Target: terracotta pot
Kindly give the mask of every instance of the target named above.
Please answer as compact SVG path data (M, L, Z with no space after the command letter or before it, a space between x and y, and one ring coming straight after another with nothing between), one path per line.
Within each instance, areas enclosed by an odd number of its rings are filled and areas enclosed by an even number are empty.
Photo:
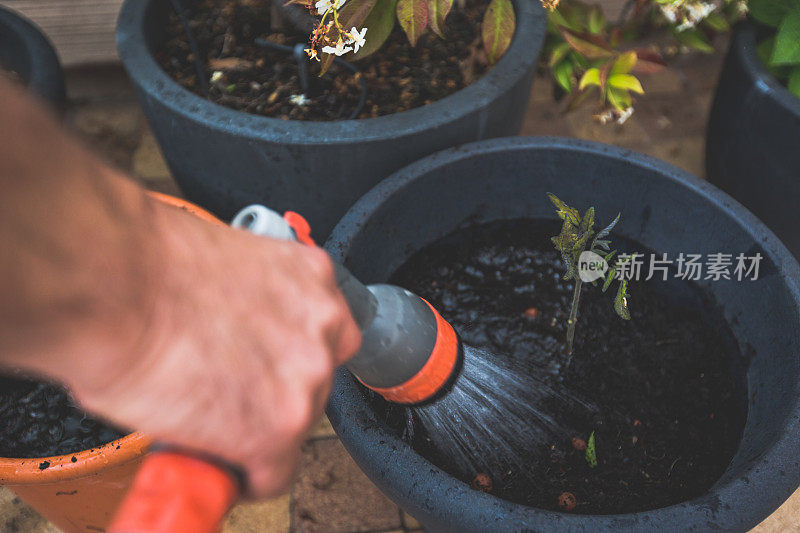
M0 485L6 486L47 519L67 533L105 530L130 485L151 441L141 433L136 432L119 439L92 449L59 456L40 458L0 458ZM221 224L219 220L206 211L186 201L160 193L150 192L151 196L165 203L182 209L210 222Z
M140 433L134 433L99 447L72 454L43 458L0 458L0 484L9 488L46 518L67 533L104 530L129 486L149 443L148 439Z

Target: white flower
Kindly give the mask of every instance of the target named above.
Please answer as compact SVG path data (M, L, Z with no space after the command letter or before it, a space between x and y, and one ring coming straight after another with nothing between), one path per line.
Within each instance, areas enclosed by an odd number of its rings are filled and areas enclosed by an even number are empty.
M211 83L216 83L222 80L223 76L224 76L223 72L219 71L214 71L211 76L210 79Z
M359 48L365 46L365 35L367 31L366 27L362 28L361 33L353 26L349 33L350 38L348 44L354 44L354 53L358 52Z
M322 53L334 54L337 56L341 56L353 50L353 46L345 46L345 43L340 40L336 43L336 47L326 46L322 48Z
M289 97L290 102L296 105L301 107L307 105L311 100L304 94L294 94Z
M617 119L617 123L621 125L625 123L627 120L633 113L635 108L631 107L627 107L624 111L620 112L620 113ZM627 305L626 301L624 305Z
M678 16L677 9L670 5L663 5L662 3L659 7L666 19L670 22L674 23L678 21Z
M319 15L324 15L329 9L334 9L338 10L344 5L346 0L335 0L335 2L328 0L320 0L316 2L315 6L317 9Z

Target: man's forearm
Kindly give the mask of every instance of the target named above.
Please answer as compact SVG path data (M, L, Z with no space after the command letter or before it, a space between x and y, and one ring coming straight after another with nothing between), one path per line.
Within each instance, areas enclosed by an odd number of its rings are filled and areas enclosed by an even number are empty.
M158 248L151 243L148 211L153 208L141 189L93 156L65 133L44 108L17 88L0 79L0 245L2 252L0 265L0 364L21 366L42 371L54 364L65 367L77 364L87 351L98 354L105 349L123 349L134 344L144 328L151 294L148 288L157 265ZM59 354L56 362L51 356L57 350Z

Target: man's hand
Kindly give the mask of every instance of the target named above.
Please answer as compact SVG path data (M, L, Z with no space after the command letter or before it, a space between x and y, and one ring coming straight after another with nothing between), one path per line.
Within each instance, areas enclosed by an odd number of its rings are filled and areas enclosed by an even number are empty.
M335 283L331 261L324 251L294 243L278 241L203 222L173 207L158 205L153 208L163 259L153 297L153 314L146 318L145 331L131 354L121 353L102 362L95 369L68 379L80 404L114 422L143 431L159 440L210 453L241 467L247 472L253 496L273 496L286 489L298 463L300 448L311 426L321 415L330 391L332 372L359 348L360 334Z
M361 336L335 283L332 266L325 252L295 243L280 242L212 224L150 198L138 187L83 149L28 97L0 80L0 247L8 253L0 254L0 364L16 366L65 382L83 407L125 428L143 431L158 440L218 456L247 471L252 496L273 496L286 488L297 464L302 441L322 411L330 390L332 370L357 351Z

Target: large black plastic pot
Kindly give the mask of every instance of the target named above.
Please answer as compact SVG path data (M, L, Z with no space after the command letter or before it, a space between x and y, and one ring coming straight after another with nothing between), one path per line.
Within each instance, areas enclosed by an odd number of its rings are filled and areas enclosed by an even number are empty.
M736 198L763 220L785 243L795 256L800 257L800 212L796 207L800 199L800 99L769 74L756 52L756 39L754 27L749 23L743 23L736 28L720 77L707 129L706 168L709 180Z
M612 214L621 211L622 221L614 233L634 240L659 254L731 252L763 255L759 280L700 282L721 308L726 321L750 364L746 372L748 416L739 449L721 479L705 494L690 501L660 509L623 515L583 516L547 511L514 504L473 489L434 466L391 432L375 414L361 389L347 370L338 370L327 414L350 454L382 491L433 531L699 531L703 530L744 531L760 522L790 496L800 483L800 394L800 267L780 241L747 210L716 188L674 167L628 150L584 141L549 138L509 138L470 144L432 155L392 175L359 200L336 227L325 248L366 283L383 282L416 251L456 229L483 222L524 217L551 219L555 216L544 192L552 191L577 206L595 205L598 213Z
M31 91L50 103L58 109L62 109L65 101L65 90L63 73L57 55L50 42L40 30L29 21L12 11L0 6L0 67L14 71Z
M186 197L226 219L247 204L260 202L278 210L297 210L309 220L317 238L324 240L347 209L366 191L394 171L430 153L462 143L518 133L544 35L545 15L538 1L513 0L517 15L517 29L508 52L485 76L467 88L428 106L373 119L326 122L285 121L238 112L206 101L179 86L156 63L151 52L162 42L170 3L156 0L126 0L119 17L117 38L120 56L139 94L140 100L167 162Z

